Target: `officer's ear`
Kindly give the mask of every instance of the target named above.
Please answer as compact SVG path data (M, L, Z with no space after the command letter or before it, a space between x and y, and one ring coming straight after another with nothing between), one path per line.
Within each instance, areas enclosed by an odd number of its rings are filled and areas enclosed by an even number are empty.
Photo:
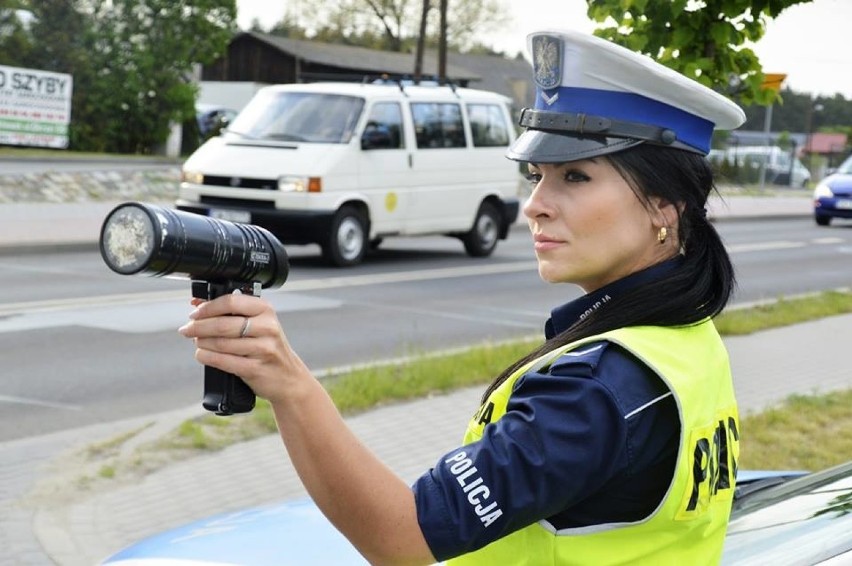
M670 230L677 226L679 214L683 208L682 202L677 204L660 197L650 197L650 214L655 230L664 227Z

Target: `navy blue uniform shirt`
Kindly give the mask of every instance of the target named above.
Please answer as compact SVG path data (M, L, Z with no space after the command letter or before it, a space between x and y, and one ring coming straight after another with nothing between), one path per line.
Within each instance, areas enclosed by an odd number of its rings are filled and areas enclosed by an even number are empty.
M678 412L671 391L655 373L620 346L603 341L587 344L560 357L544 373L528 372L516 382L504 416L484 428L483 439L449 452L413 484L419 524L435 558L442 560L478 549L514 531L544 519L555 529L578 528L608 523L636 521L648 516L660 503L673 477L680 432ZM553 310L544 330L547 338L554 336L625 290L673 269L678 260L671 260L632 275Z

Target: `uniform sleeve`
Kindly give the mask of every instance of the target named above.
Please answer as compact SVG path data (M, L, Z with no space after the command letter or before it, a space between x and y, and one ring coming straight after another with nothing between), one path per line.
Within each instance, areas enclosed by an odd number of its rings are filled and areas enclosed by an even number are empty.
M627 432L623 408L608 388L593 377L605 344L599 343L580 352L573 352L554 363L549 374L529 373L517 381L504 417L486 426L481 440L458 448L441 457L435 466L416 481L413 487L420 526L435 557L442 560L478 549L514 531L564 510L600 488L627 465Z

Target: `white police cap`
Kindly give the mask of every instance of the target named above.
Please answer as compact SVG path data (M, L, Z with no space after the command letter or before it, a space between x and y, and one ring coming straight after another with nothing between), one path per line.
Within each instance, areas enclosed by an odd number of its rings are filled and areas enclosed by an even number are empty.
M507 156L514 160L541 163L555 163L583 159L620 151L645 142L705 154L709 153L713 129L735 129L746 120L741 108L729 99L649 58L598 37L570 30L547 30L530 34L526 39L532 56L536 91L535 106L522 111L519 124L527 128L510 147Z

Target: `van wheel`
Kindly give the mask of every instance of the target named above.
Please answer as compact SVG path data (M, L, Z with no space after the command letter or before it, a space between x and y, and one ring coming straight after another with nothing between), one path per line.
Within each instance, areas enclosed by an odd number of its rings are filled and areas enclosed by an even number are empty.
M324 257L330 264L340 267L352 266L361 262L367 249L367 232L366 227L367 223L365 215L355 207L349 206L344 206L337 212L332 221L328 239L322 247Z
M815 221L817 225L822 226L827 226L829 225L831 221L831 217L829 216L815 216Z
M485 202L480 205L473 227L470 231L463 235L462 240L467 254L473 257L487 257L493 252L497 244L499 237L501 218L498 210L493 204Z

